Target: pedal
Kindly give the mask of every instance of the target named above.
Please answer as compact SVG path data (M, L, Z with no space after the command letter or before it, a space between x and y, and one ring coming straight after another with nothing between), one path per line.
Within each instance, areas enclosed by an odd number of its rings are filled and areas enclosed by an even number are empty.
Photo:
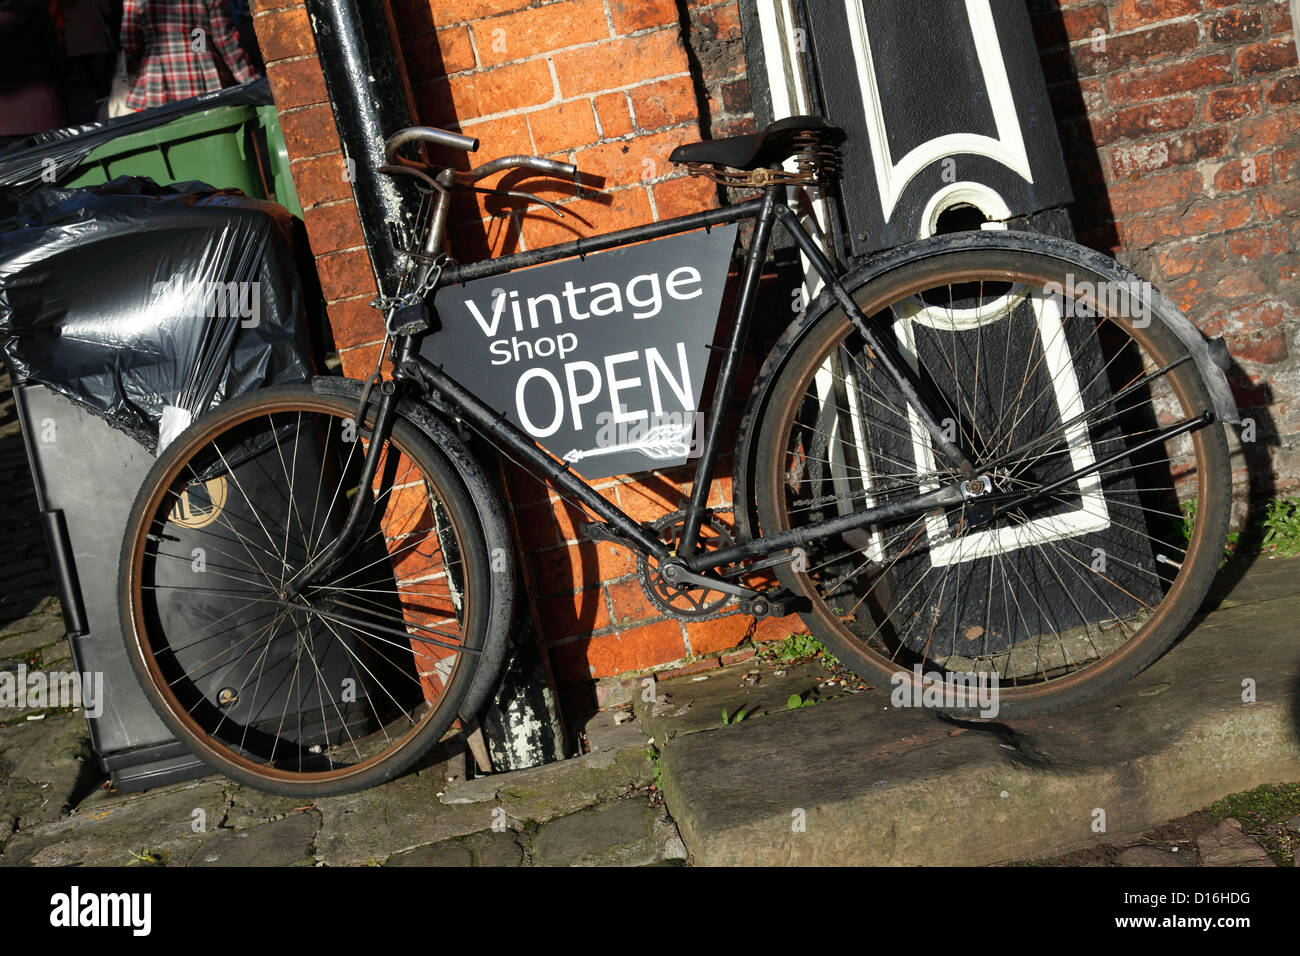
M785 617L794 611L790 604L791 595L780 589L758 595L752 598L740 601L738 606L741 613L748 614L759 620L769 617Z

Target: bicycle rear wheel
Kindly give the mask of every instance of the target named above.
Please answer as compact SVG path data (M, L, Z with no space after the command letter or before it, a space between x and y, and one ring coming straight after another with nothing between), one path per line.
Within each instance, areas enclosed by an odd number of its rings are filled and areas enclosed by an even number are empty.
M391 779L428 751L449 728L471 682L488 634L491 572L483 532L463 484L445 457L411 423L399 418L383 450L371 489L360 487L360 468L370 447L370 421L355 426L356 403L302 386L285 386L237 398L196 422L166 449L149 473L134 505L122 551L120 593L127 651L148 699L171 730L217 771L258 788L291 795L318 796L358 790ZM279 589L335 538L356 494L369 495L373 506L359 545L294 600L281 600Z
M998 717L1050 712L1097 697L1143 669L1176 639L1203 599L1223 553L1231 486L1224 428L1212 425L1138 449L1161 429L1214 408L1189 351L1154 312L1174 307L1115 263L1113 270L997 235L903 262L853 293L864 313L918 373L946 427L1002 501L1039 489L1117 454L1107 466L984 524L976 520L979 498L910 519L826 538L807 548L806 560L777 571L784 585L810 602L805 624L863 678L906 701L942 701L942 709L971 716L988 710L945 692L974 673L998 687ZM790 355L772 387L755 458L755 498L761 529L766 535L915 495L961 479L941 461L917 416L882 384L871 356L841 308L818 319Z

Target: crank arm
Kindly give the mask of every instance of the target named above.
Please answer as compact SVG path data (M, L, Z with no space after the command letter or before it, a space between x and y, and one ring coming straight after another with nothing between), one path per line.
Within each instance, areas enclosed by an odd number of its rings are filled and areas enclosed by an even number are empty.
M670 564L664 566L662 570L663 579L669 584L679 587L685 585L694 585L730 594L747 599L757 598L760 594L754 590L689 571L682 565Z
M1007 510L1030 503L1063 487L1069 485L1114 463L1176 436L1198 430L1214 423L1216 419L1215 411L1206 411L1200 415L1163 429L1132 448L1122 449L1104 458L1029 493L1007 500L995 501L985 509L981 509L979 497L970 499L969 504L971 508L970 521L972 527L981 526L990 522Z

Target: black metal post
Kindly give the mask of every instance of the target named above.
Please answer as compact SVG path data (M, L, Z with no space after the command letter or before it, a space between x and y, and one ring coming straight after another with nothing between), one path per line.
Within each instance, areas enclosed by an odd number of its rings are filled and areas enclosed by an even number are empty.
M380 293L391 296L396 290L399 259L388 227L391 222L408 231L414 228L419 196L415 186L404 178L387 176L377 171L386 162L383 152L385 138L399 128L415 125L413 104L389 4L384 0L303 0L315 37L319 59L345 156L352 161L345 170L350 176L362 228Z
M303 0L313 29L326 87L346 157L351 159L352 187L362 228L380 294L396 294L400 261L389 226L394 224L418 248L424 241L423 230L416 231L419 194L410 177L391 177L378 171L386 162L383 143L395 130L418 124L388 0ZM488 731L497 728L503 742L515 741L499 769L515 769L563 757L564 726L554 687L544 664L519 671L512 666L518 659L543 660L530 630L516 623L508 678L494 690L483 712L497 719L488 721Z

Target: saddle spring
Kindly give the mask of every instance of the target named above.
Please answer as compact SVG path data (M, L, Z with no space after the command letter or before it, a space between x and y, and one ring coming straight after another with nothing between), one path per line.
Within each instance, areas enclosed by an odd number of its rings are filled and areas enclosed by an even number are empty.
M775 184L800 185L812 188L822 188L828 185L839 171L839 151L831 139L822 130L801 130L793 136L797 150L793 155L798 169L794 171L766 169L738 170L709 164L687 163L688 174L702 176L726 187L743 188L761 188Z

